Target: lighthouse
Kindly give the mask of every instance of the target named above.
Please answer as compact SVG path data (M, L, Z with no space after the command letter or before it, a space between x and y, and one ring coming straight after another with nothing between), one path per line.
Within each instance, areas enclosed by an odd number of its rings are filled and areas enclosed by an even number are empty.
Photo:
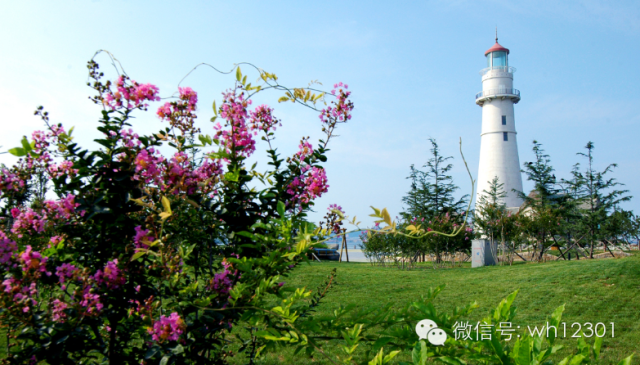
M509 65L509 50L499 44L496 31L496 43L485 52L487 67L479 71L482 78L482 91L476 94L476 104L482 108L481 144L477 186L476 205L484 190L489 191L490 182L497 176L500 184L504 184L503 189L507 194L503 202L507 208L518 208L523 202L513 190L523 191L516 135L514 107L520 100L520 91L513 87L513 74L517 70Z

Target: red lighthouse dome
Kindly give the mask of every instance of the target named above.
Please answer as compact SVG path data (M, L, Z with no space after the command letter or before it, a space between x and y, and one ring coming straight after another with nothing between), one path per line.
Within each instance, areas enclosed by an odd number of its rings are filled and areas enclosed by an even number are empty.
M497 39L496 38L496 43L489 49L485 52L485 56L490 53L493 52L506 52L508 55L510 50L500 45L497 41Z

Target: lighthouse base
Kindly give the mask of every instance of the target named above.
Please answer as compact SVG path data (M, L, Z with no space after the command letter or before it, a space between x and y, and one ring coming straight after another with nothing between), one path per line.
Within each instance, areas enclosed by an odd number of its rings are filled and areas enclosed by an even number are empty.
M484 239L477 239L472 241L472 268L495 265L496 261L494 253L496 252L496 247L495 243L493 249L492 248L491 241Z

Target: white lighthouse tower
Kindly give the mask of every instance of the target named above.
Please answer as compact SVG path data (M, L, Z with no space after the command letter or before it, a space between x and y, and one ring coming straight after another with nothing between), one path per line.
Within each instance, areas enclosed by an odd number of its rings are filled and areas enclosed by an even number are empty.
M515 128L514 105L520 101L520 91L513 88L513 73L517 70L510 66L508 61L509 50L500 45L496 34L496 43L485 52L488 67L480 71L483 88L476 96L476 104L482 107L482 124L480 157L477 188L476 205L484 190L489 191L490 181L497 176L507 195L504 202L508 208L520 207L522 201L512 189L523 191Z

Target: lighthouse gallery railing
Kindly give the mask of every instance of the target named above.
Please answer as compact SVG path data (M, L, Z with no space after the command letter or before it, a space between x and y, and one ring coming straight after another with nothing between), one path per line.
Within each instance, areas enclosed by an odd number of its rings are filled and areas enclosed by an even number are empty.
M493 66L495 67L490 67L483 69L479 72L482 77L486 74L491 71L495 71L511 73L517 72L515 67L507 66Z
M514 95L520 97L520 91L516 89L498 88L496 89L492 89L484 90L476 94L476 99L478 99L484 97L498 95Z

